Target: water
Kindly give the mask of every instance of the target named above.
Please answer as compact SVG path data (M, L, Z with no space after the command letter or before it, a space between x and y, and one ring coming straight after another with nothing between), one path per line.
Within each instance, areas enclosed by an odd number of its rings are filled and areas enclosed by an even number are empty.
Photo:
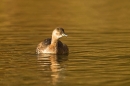
M0 66L0 85L3 86L57 86L69 86L71 85L78 86L129 86L130 84L130 48L130 11L129 13L130 6L128 0L123 1L111 0L100 0L97 2L96 0L92 1L84 0L83 1L77 0L64 0L66 1L55 0L55 2L49 1L44 1L40 0L38 1L30 0L26 1L18 0L2 0L0 4ZM41 55L39 56L35 54L35 51L37 44L46 38L51 37L51 33L54 28L59 26L64 28L66 33L69 36L61 38L61 41L68 45L70 52L69 56L59 55Z

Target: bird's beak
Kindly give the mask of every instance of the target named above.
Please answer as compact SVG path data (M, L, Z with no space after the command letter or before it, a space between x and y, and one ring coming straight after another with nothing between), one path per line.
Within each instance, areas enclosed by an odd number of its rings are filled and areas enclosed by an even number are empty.
M63 36L69 36L64 33L62 35Z

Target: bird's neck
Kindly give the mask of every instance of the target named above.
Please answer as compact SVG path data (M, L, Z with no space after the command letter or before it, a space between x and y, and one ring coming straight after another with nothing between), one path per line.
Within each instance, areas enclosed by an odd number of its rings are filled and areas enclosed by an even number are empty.
M58 42L58 39L52 36L51 45L56 46L57 46Z
M58 51L57 47L58 49L58 39L57 39L53 37L52 38L50 46L50 50L51 50L55 53L59 52Z

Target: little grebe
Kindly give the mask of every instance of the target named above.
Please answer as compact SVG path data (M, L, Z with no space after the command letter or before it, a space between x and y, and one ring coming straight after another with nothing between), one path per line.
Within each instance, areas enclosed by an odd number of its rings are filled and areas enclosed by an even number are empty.
M68 54L69 52L69 50L66 44L63 44L59 39L64 36L67 36L65 33L63 28L59 28L59 27L55 29L54 29L52 33L52 38L48 38L44 40L44 41L39 43L36 49L36 53L38 54L43 53L58 54Z

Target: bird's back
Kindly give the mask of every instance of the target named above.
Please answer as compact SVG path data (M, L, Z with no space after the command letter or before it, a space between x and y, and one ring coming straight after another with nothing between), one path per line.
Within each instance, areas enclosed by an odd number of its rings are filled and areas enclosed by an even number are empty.
M48 38L38 44L36 51L37 54L43 53L41 52L44 51L51 43L51 38ZM57 54L68 54L69 51L67 45L62 43L59 39L58 42L58 43L56 47L57 51Z

